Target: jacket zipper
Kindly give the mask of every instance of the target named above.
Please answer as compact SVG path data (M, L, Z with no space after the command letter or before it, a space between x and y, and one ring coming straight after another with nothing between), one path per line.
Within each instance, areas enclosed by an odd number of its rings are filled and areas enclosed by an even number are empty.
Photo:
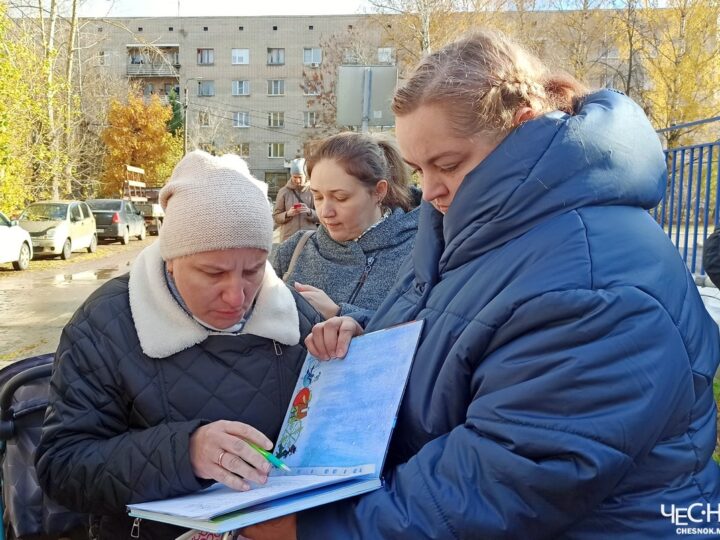
M349 304L353 304L360 291L364 285L371 270L375 261L375 257L373 256L367 258L366 264L358 282L350 297L347 302Z
M140 538L140 526L141 518L135 518L132 525L131 532L130 536L133 538Z

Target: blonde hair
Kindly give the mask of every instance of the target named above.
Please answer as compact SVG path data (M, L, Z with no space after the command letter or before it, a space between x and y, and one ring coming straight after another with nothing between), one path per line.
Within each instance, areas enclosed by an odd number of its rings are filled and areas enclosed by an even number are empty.
M585 87L567 74L551 74L540 60L499 32L483 30L473 33L423 58L416 67L410 78L394 95L392 108L397 116L403 116L426 104L439 105L445 109L454 128L463 136L481 134L498 142L514 128L515 114L520 107L531 107L537 116L556 109L572 113L575 100L586 91Z
M399 207L408 212L412 207L409 189L410 179L410 172L402 159L398 150L389 139L356 132L343 132L324 139L312 148L310 155L306 160L308 175L312 176L312 171L319 161L326 159L335 160L342 166L346 173L358 179L365 187L372 190L382 178L388 182L388 191L382 202L383 206L393 209Z

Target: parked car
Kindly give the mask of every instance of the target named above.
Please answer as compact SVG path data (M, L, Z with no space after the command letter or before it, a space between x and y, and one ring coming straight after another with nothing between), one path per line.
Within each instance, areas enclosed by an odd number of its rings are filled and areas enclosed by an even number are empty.
M160 204L148 202L138 202L134 204L141 212L143 214L146 226L147 232L154 235L158 235L164 219L164 212Z
M69 259L73 251L87 249L91 254L97 250L97 237L95 233L95 220L89 208L85 203L77 201L35 202L24 210L19 219L19 225L29 233L32 240L33 253L35 257L39 255L60 255L62 259Z
M17 221L10 221L4 214L0 212L0 263L4 263L11 262L15 270L24 270L28 268L29 262L33 255L32 242L29 233L18 225Z
M97 234L99 239L109 239L120 241L123 245L127 245L131 237L136 237L140 240L144 240L146 233L146 228L144 219L140 212L131 201L122 199L98 199L86 201L95 217Z

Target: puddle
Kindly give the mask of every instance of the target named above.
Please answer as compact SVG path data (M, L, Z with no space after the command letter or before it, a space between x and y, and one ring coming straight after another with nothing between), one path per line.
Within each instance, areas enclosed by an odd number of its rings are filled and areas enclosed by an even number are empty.
M90 271L80 272L72 274L61 274L55 275L52 279L52 284L62 286L74 282L83 282L104 281L109 279L118 273L119 269L117 266L113 268L106 268Z

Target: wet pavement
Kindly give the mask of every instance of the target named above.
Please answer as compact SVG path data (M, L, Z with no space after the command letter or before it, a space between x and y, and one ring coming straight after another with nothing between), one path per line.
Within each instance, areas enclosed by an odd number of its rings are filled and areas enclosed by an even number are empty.
M54 351L59 341L61 330L82 302L97 288L108 280L129 271L132 261L143 248L155 241L156 237L149 237L142 241L133 241L127 247L114 244L100 245L97 254L74 254L70 261L50 260L32 261L30 270L23 272L14 272L3 266L0 270L0 367L14 360Z

